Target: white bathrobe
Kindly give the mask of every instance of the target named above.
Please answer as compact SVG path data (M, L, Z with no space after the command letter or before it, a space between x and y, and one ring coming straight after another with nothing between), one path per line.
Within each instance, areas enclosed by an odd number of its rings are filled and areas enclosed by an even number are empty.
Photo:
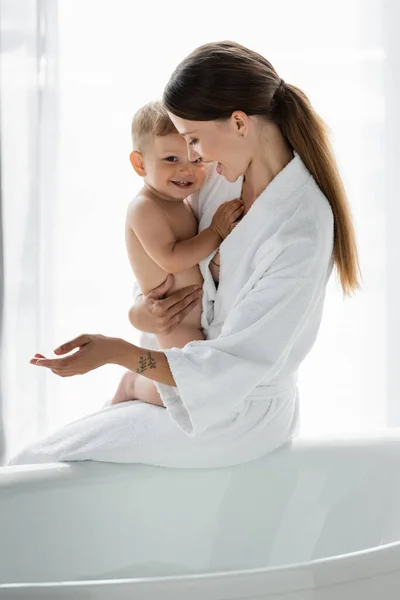
M136 401L110 406L65 426L49 436L25 449L12 460L10 464L84 460L142 463L171 467L216 467L244 463L265 455L290 440L298 429L298 407L297 372L299 366L314 344L320 324L327 282L333 268L333 216L330 205L296 153L294 158L272 181L220 247L220 279L217 291L209 267L214 252L199 264L204 280L202 325L207 337L206 341L194 341L181 348L164 350L177 387L156 383L166 409ZM198 199L199 229L207 228L218 205L240 195L241 181L229 183L212 169ZM156 348L154 337L144 335L142 339L143 346Z

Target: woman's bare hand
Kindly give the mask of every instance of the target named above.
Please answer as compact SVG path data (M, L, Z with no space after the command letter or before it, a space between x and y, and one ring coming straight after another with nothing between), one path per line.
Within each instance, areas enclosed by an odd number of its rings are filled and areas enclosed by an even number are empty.
M225 239L229 234L237 223L235 222L243 216L244 207L241 199L236 199L231 201L225 202L219 206L214 215L210 227L212 230L219 234L222 239Z
M53 373L62 377L68 377L86 373L107 364L115 363L116 350L118 346L118 339L98 334L83 334L64 344L53 350L57 358L46 358L43 354L36 353L30 361L31 364L50 369Z
M155 288L145 296L141 295L129 311L129 319L131 323L136 329L153 334L168 334L176 328L201 300L202 292L202 288L197 285L189 286L172 293L169 297L164 297L171 288L174 281L173 275L169 274L164 282L159 286Z

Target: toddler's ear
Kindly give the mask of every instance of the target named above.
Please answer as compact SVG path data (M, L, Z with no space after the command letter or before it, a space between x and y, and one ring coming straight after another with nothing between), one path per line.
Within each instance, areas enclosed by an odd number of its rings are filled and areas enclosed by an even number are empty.
M137 151L132 151L130 155L130 161L132 165L133 168L138 175L142 177L146 176L146 173L143 160L143 157L141 153Z

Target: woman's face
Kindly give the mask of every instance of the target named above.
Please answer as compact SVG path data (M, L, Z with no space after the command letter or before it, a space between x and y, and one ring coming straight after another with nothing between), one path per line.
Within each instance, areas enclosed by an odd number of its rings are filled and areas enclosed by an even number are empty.
M245 173L251 160L251 156L245 134L241 135L243 127L235 117L235 112L227 121L191 121L180 118L169 112L169 116L180 134L185 138L188 145L189 159L193 161L200 156L204 162L217 162L217 172L222 175L229 181L234 182Z

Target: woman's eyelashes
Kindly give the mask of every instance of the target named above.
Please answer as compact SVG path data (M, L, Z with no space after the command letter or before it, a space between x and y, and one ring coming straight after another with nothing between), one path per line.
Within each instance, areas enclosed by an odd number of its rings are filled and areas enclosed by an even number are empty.
M190 141L189 140L189 145L192 146L194 146L198 144L199 140L196 138L194 139Z
M196 160L192 161L192 164L199 165L197 164L202 164L203 162L203 161L202 157L197 158Z

